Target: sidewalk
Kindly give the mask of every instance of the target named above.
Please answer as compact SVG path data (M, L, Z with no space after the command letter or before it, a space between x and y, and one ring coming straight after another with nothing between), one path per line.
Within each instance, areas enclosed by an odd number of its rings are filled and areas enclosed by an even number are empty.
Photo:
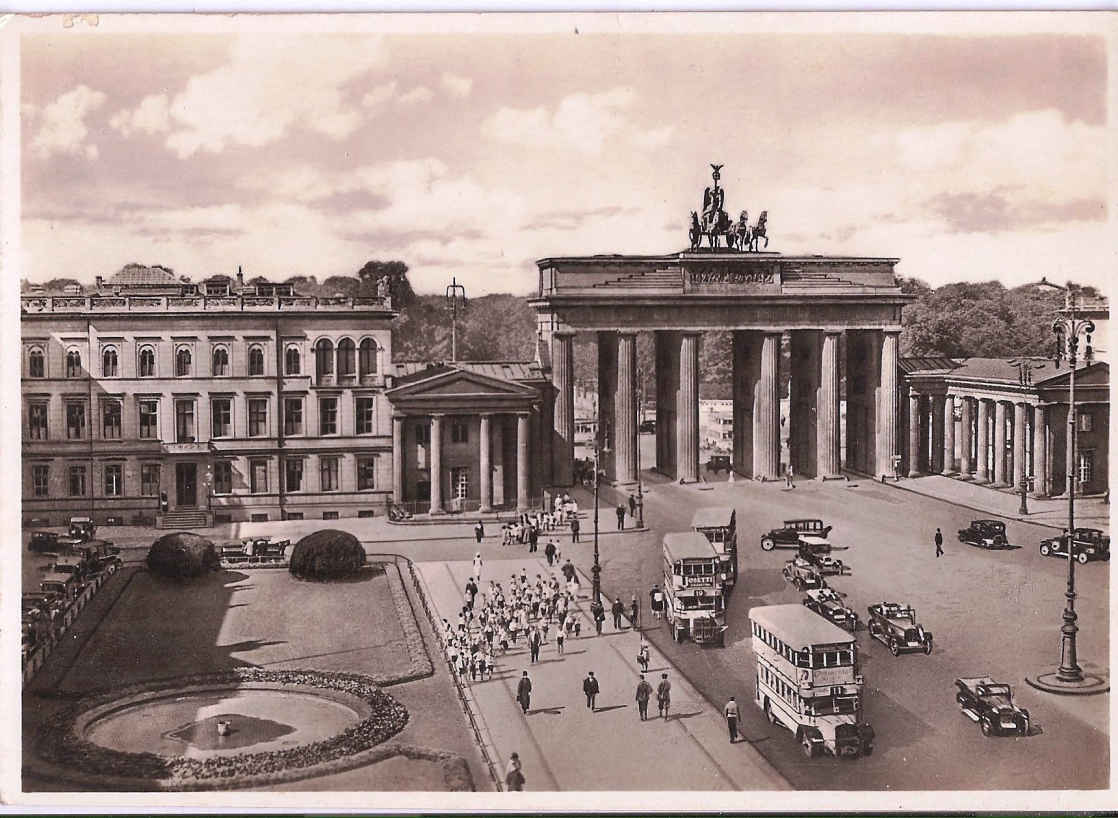
M672 682L672 706L670 719L657 718L653 700L648 721L639 721L634 695L640 675L636 663L640 634L630 629L614 630L609 617L602 637L596 636L587 612L590 603L587 583L577 605L583 636L567 639L565 655L557 655L553 631L538 663L529 664L527 647L522 640L503 657L497 657L498 669L490 680L465 683L502 770L512 751L520 754L529 790L591 791L596 790L786 790L790 786L746 740L730 745L723 718L654 647L648 678L654 688L665 671ZM417 565L437 617L454 621L463 601L461 591L473 568L469 561L453 562L425 562ZM521 558L488 562L480 586L485 589L491 576L504 584L524 567L530 577L550 572L544 560ZM591 669L601 684L597 713L586 710L581 681ZM523 670L528 670L533 685L531 709L523 715L515 699L516 686Z
M1042 525L1061 530L1066 527L1068 504L1067 497L1037 499L1027 498L1028 515L1019 514L1020 494L1007 489L1000 489L940 475L929 475L887 482L888 486L936 498L971 509L978 513L994 515L1005 518ZM1109 531L1110 507L1099 497L1075 498L1076 527L1094 527Z

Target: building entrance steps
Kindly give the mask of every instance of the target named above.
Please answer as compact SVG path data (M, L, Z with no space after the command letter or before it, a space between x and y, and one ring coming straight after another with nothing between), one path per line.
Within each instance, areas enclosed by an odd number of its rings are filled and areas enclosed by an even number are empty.
M669 719L658 718L653 699L648 721L640 722L634 695L640 674L636 661L640 637L632 628L614 629L608 615L602 636L596 636L589 616L590 580L584 575L577 605L582 636L567 638L564 655L557 654L553 627L536 663L531 663L523 637L503 656L496 656L497 670L489 680L463 682L492 752L503 766L513 751L520 755L529 790L593 791L598 790L785 790L790 786L746 740L730 745L720 705L711 705L654 646L647 678L654 688L665 671L672 683L672 705ZM463 601L463 589L473 570L470 561L424 562L417 565L436 618L455 622ZM479 587L485 591L491 578L505 586L524 569L531 580L559 572L537 559L487 560ZM587 709L581 686L587 671L593 671L601 686L596 713ZM515 699L518 680L526 669L533 684L529 713L523 714ZM752 680L743 680L738 700L743 708L750 706Z

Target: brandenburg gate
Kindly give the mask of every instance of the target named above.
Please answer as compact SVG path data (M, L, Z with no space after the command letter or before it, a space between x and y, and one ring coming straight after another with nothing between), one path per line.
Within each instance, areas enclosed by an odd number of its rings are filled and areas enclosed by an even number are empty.
M702 216L693 211L690 249L675 254L651 256L600 255L544 258L538 261L538 292L532 300L545 348L549 350L554 402L545 401L543 426L555 430L541 455L551 462L551 484L570 485L574 478L574 339L578 334L593 334L597 340L599 417L610 430L611 453L603 466L609 478L619 483L636 482L638 433L636 333L650 330L655 336L657 470L685 483L699 480L699 350L704 332L719 330L732 332L733 374L733 469L742 476L767 481L781 477L780 367L782 335L790 335L789 445L796 474L824 479L841 476L843 466L840 435L840 359L845 353L846 468L873 475L894 474L898 443L898 352L902 307L913 299L902 293L893 271L898 259L809 255L789 256L757 249L765 233L766 213L752 226L745 211L735 224L722 209L724 190L718 186L718 166L714 166L714 185L706 189Z

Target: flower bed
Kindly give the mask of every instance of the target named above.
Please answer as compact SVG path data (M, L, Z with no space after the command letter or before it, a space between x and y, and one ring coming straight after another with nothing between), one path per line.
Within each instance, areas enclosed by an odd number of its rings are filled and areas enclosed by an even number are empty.
M270 670L252 667L143 683L84 698L53 716L43 728L36 742L35 753L65 777L76 778L104 789L223 789L266 785L337 772L366 764L373 760L368 752L402 730L409 718L406 708L382 690L368 677L355 674L299 670ZM362 721L330 738L282 750L207 757L203 759L117 751L89 742L82 733L90 712L110 706L127 697L158 691L190 692L191 688L239 687L248 685L301 688L312 693L315 689L358 700L362 711L368 713Z

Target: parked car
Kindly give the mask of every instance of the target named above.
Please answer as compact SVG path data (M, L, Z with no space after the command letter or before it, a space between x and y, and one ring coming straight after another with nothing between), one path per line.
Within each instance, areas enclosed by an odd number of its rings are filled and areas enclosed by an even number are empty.
M958 541L974 546L989 549L1004 549L1010 547L1006 534L1005 523L997 520L982 519L971 521L969 527L958 531Z
M824 576L814 564L798 556L792 560L787 562L782 570L785 580L798 590L803 590L811 588L821 588L826 587L826 581Z
M1028 735L1030 727L1030 716L1027 710L1018 706L1013 701L1009 684L999 683L988 677L960 678L955 681L957 689L956 700L964 714L979 724L983 734L987 736Z
M707 464L707 470L713 473L717 473L721 471L731 472L731 455L719 454L712 454Z
M763 550L770 551L777 547L786 548L798 548L801 534L806 534L826 539L833 526L824 525L823 521L818 519L801 519L799 520L785 520L782 528L773 529L761 537L760 543Z
M1109 536L1098 529L1090 528L1076 528L1074 537L1075 559L1081 564L1085 564L1089 561L1098 560L1108 561L1110 556L1109 545ZM1067 558L1068 552L1067 542L1068 538L1066 532L1057 536L1042 540L1039 547L1040 555Z
M96 527L92 519L87 516L75 516L70 518L69 525L69 532L70 536L84 542L93 538L96 531Z
M809 535L801 535L798 552L799 556L816 566L819 572L825 576L831 576L842 575L851 573L851 568L841 560L830 556L833 547L827 539Z
M640 423L639 428L639 433L643 434L648 433L655 433L656 429L656 424L654 420L645 420Z
M245 538L243 540L226 543L220 546L220 559L231 563L248 562L282 562L286 557L286 551L291 546L290 539L269 537Z
M123 566L123 561L120 555L121 549L108 540L94 539L84 544L82 548L78 549L91 567L93 572L105 571L110 574L114 573Z
M57 573L53 572L47 574L40 583L40 590L45 594L55 597L63 603L67 603L78 595L82 586L76 574L68 573Z
M31 534L28 547L30 551L38 553L49 552L64 552L81 543L79 539L66 535L62 535L55 532L43 530L31 531Z
M804 606L836 624L853 632L857 631L858 621L858 615L853 609L847 606L843 600L844 595L830 587L822 587L817 589L807 590L802 602Z
M926 654L931 654L933 647L933 634L925 630L917 621L914 609L910 606L899 603L883 602L868 607L869 619L867 625L870 636L886 645L895 657L903 652L922 651Z

